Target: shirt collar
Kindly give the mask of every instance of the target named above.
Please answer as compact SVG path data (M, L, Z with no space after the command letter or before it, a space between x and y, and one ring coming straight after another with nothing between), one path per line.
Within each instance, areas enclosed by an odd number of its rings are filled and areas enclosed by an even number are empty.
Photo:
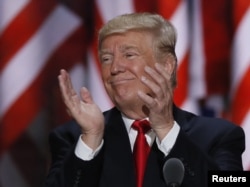
M131 119L122 114L122 118L123 120L128 133L130 132L131 126L134 121L134 119Z
M136 119L132 119L127 117L123 114L122 113L122 118L123 120L128 133L130 132L131 128L132 125L135 120ZM147 119L148 121L148 118L144 118Z

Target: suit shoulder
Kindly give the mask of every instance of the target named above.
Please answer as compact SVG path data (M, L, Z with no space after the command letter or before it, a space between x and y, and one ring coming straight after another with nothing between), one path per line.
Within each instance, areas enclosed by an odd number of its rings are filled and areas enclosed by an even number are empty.
M194 114L177 108L176 111L177 121L181 127L181 129L185 131L188 134L197 138L203 139L204 137L208 138L219 137L217 138L222 137L226 135L232 134L236 136L244 136L244 132L242 128L242 127L239 126L228 120L222 118L214 117L208 117Z
M225 130L232 130L236 128L241 128L241 127L228 120L222 118L214 117L198 116L196 116L193 120L195 121L192 121L196 124L199 124L203 126L203 128L207 127L208 128L218 129Z
M231 130L237 128L242 128L233 123L228 120L222 118L214 117L208 117L200 115L195 114L181 109L176 107L174 109L174 113L176 121L177 121L184 130L194 129L198 129L202 128L203 129L202 131L206 129L221 130Z
M218 142L225 138L229 140L234 139L244 139L244 132L242 128L231 122L227 120L221 118L217 118L200 116L197 116L193 118L191 123L190 124L190 128L188 132L189 135L193 137L195 141L199 141L203 140L207 142L208 143Z
M79 125L73 120L71 120L53 129L50 133L50 138L56 137L62 139L68 139L70 141L76 141L78 139L81 132Z
M54 132L63 133L72 132L79 131L80 129L79 125L73 120L69 120L71 121L68 121L64 123L61 125L60 125L54 129L53 130Z

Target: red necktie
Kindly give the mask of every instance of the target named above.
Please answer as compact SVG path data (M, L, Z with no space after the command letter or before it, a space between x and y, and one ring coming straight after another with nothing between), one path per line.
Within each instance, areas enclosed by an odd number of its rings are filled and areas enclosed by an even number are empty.
M138 133L135 142L133 151L133 155L135 160L136 167L137 181L137 187L142 187L144 177L144 173L148 156L150 149L150 148L146 140L145 133L151 128L149 122L146 120L138 121L140 120L135 120L133 124L132 123L132 128L133 128L138 131Z

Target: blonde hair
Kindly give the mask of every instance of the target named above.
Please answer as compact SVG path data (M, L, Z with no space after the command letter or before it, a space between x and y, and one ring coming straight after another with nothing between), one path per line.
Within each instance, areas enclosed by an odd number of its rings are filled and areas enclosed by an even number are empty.
M132 30L140 32L141 31L145 31L151 33L155 37L154 42L154 50L155 56L158 60L165 56L171 56L175 62L175 67L171 77L172 86L175 87L176 85L177 58L175 52L175 48L177 36L176 30L172 24L161 16L157 14L145 13L132 13L130 14L124 14L116 17L107 22L104 26L100 29L98 37L98 49L100 53L100 51L103 40L107 37L114 34L119 34L127 32Z

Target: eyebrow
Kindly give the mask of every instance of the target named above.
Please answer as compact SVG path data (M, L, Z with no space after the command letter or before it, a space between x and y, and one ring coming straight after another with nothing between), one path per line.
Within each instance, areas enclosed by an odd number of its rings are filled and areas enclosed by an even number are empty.
M135 50L139 52L139 48L135 46L131 45L123 45L119 47L119 49L122 53L123 52L133 49L131 50Z
M101 49L99 52L98 56L99 56L100 59L103 55L107 54L110 55L112 55L112 52L108 49Z
M128 51L129 50L136 50L138 53L140 51L138 47L131 45L123 45L119 47L119 51L123 53L124 52ZM106 54L112 54L112 52L108 49L101 49L99 54L101 55L99 56Z

